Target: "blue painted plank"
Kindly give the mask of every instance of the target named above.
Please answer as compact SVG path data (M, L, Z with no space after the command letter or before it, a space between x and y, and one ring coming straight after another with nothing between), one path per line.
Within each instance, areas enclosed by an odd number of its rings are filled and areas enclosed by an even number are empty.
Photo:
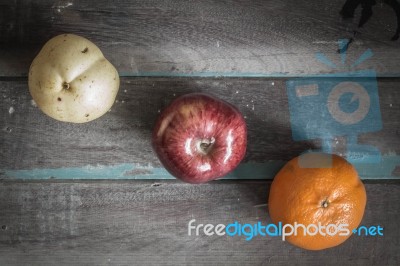
M56 179L81 179L85 180L92 179L140 179L144 180L171 179L175 179L163 168L155 168L150 165L138 165L130 163L126 163L117 165L105 166L101 165L97 166L74 167L50 169L9 170L3 170L3 179L29 179L33 180ZM285 163L284 161L270 161L263 163L244 163L232 172L222 179L241 180L271 180ZM381 163L365 163L361 162L353 163L362 179L400 179L399 175L394 174L395 167L400 165L400 156L383 156Z

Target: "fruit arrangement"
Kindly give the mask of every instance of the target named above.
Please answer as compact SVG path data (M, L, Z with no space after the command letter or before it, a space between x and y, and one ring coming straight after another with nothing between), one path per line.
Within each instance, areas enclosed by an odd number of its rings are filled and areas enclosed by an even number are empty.
M152 138L153 148L160 161L171 174L182 181L195 184L207 182L224 176L236 168L245 156L247 143L247 130L245 120L237 108L227 102L210 95L199 93L191 93L175 99L160 115L154 127ZM85 38L71 34L64 34L55 37L46 43L32 63L29 73L29 90L38 107L47 115L59 121L77 123L89 122L105 114L113 104L119 89L119 78L117 70L104 56L97 46ZM356 228L360 223L364 213L366 202L365 188L353 166L344 159L336 155L316 153L308 153L295 158L288 162L275 177L272 183L269 196L269 213L273 222L287 224L301 223L306 225L317 224L326 228L332 224L336 226L345 224L350 228ZM344 242L350 235L330 235L328 229L327 233L318 232L313 235L300 234L288 236L287 241L294 245L305 249L316 250L334 247Z

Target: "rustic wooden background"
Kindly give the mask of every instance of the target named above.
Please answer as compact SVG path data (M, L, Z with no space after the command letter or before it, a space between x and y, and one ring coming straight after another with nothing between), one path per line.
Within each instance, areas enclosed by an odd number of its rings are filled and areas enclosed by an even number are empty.
M342 20L338 13L344 1L296 1L292 0L262 1L229 0L225 1L141 0L100 1L0 0L0 265L180 265L288 265L366 265L371 264L400 265L399 245L400 231L397 227L400 216L398 204L400 192L400 104L399 76L400 42L389 41L396 28L396 15L386 4L376 4L374 14L350 47L344 63L337 52L339 39L351 37L360 13L358 9L354 20ZM382 225L386 229L383 237L353 237L340 247L320 252L309 252L298 249L276 238L256 238L248 242L241 238L187 236L187 223L194 218L200 223L269 222L267 203L270 181L284 162L306 150L321 148L321 140L294 141L292 137L286 82L294 78L357 71L372 68L377 74L382 130L359 135L359 143L375 146L383 156L380 164L357 164L360 175L366 184L368 196L367 210L362 225ZM236 105L246 117L249 130L249 143L246 158L237 170L223 180L195 186L168 179L173 179L160 165L150 147L150 133L158 113L173 99L183 94L195 91L209 92ZM90 123L79 125L58 122L44 115L31 100L27 85L27 73L32 60L47 40L60 33L75 33L86 37L96 43L121 74L121 86L116 102L108 114ZM346 136L337 136L331 142L334 153L343 154L346 147ZM351 66L369 48L373 56L357 66ZM332 67L317 58L322 53L337 67Z
M43 114L33 103L27 87L27 81L0 81L0 89L4 99L0 102L2 130L0 136L3 142L0 154L0 176L4 179L49 179L98 179L111 178L134 179L166 179L173 178L162 168L151 147L151 131L158 114L172 99L189 92L199 91L211 93L236 105L246 118L248 129L248 142L247 155L239 168L227 177L235 179L272 179L284 162L309 149L320 149L322 140L293 141L288 102L286 91L286 79L258 78L198 78L124 77L122 81L117 100L110 112L95 121L84 124L61 123ZM382 155L382 164L369 164L361 163L356 165L363 179L378 178L399 178L400 150L399 125L400 107L396 100L400 98L400 92L397 88L396 79L383 78L378 82L383 127L382 131L365 133L359 136L359 143L376 146ZM345 152L347 138L338 136L331 141L334 152L341 154Z
M338 14L345 0L300 1L292 0L269 1L257 0L252 1L228 0L224 1L144 0L119 1L112 4L105 0L97 1L95 5L89 0L60 0L56 1L44 0L3 0L1 4L1 43L5 44L0 50L1 57L0 72L1 76L25 76L30 63L40 48L49 38L61 33L75 33L88 37L100 47L123 76L162 75L213 75L242 76L246 74L256 76L294 76L334 72L332 68L315 60L315 52L322 52L340 67L340 58L337 54L337 40L351 37L358 20L360 9L357 10L354 21L342 20ZM378 4L374 9L374 15L356 39L348 56L348 62L352 63L367 49L372 49L375 56L359 67L363 68L373 68L382 76L398 76L400 72L398 47L398 43L389 41L396 29L396 17L390 6Z
M196 219L196 223L227 224L236 221L243 223L270 223L266 205L270 183L265 181L249 182L219 181L197 186L166 180L158 182L143 181L49 182L4 182L0 188L1 201L0 232L0 265L217 265L379 265L398 265L399 257L400 232L398 228L399 214L400 187L398 183L366 184L368 199L366 211L362 224L367 225L380 225L384 227L384 237L362 236L354 236L338 247L322 251L307 251L299 249L276 237L255 237L252 241L247 241L241 237L188 236L187 225L190 220Z

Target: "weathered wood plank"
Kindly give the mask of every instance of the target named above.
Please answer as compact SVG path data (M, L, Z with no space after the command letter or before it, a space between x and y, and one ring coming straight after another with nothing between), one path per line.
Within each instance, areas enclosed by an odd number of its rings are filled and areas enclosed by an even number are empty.
M2 178L166 178L171 178L162 168L151 148L151 130L159 112L173 99L183 94L196 91L208 92L228 101L237 106L246 118L248 126L248 152L241 169L233 174L232 178L272 178L283 162L309 149L321 149L321 139L298 141L293 141L286 87L287 79L179 78L123 78L116 102L109 113L92 122L84 124L73 124L59 122L48 117L32 104L26 81L0 82L0 89L2 97L0 104L0 144L0 170ZM378 83L380 107L383 129L377 132L365 132L359 135L359 143L375 146L384 158L382 164L361 164L359 168L361 176L365 178L381 177L394 178L399 175L395 170L396 165L400 165L400 148L399 127L400 107L396 100L400 98L397 80L380 79ZM347 138L338 136L331 140L333 152L343 155L346 147ZM380 121L368 121L373 124Z
M399 265L400 257L398 250L400 235L398 228L400 191L399 183L366 185L368 199L366 211L362 224L366 226L379 225L384 227L384 236L353 236L342 245L328 250L316 252L303 251L283 241L278 237L265 237L257 236L247 242L243 237L215 236L188 236L188 222L192 219L196 219L196 223L228 224L235 221L242 223L271 223L267 210L269 182L214 182L203 185L190 185L178 182L163 181L156 185L151 182L136 181L108 182L63 183L55 182L2 182L0 188L0 265L204 265L366 265Z
M180 76L184 75L207 76L223 75L228 76L294 76L348 71L348 67L341 67L341 59L337 52L339 39L350 38L357 24L360 12L358 8L354 22L343 21L338 14L345 0L303 1L288 0L272 1L186 1L173 0L153 1L143 0L110 2L104 0L93 2L88 0L50 1L51 0L33 1L8 0L0 4L0 76L26 76L31 62L41 47L49 38L61 33L74 33L87 37L97 44L116 67L122 76ZM400 70L398 62L400 58L399 43L389 41L396 29L396 18L392 9L386 5L375 5L374 15L356 38L348 52L346 65L351 66L363 52L371 48L374 56L354 69L375 69L380 76L399 76ZM318 52L323 53L340 68L333 69L317 60L315 56Z

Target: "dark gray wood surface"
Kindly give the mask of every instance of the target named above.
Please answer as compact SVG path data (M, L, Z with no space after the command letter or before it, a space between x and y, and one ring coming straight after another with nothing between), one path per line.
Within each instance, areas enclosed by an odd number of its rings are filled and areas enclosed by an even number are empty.
M74 33L87 37L98 45L123 76L138 75L188 75L209 76L217 75L250 76L254 75L265 76L289 75L293 76L346 71L367 48L372 50L374 56L355 68L360 69L374 68L381 76L399 76L400 42L389 41L396 29L396 18L392 9L386 5L379 4L374 7L374 15L361 31L348 52L346 66L341 66L340 57L337 53L339 39L350 38L357 24L360 12L359 8L353 21L345 21L340 18L339 12L345 0L305 1L288 0L280 1L251 1L229 0L225 1L135 0L126 0L113 3L105 0L94 1L84 0L37 1L29 0L2 0L0 6L0 76L26 76L31 62L43 44L52 37L61 33ZM315 54L319 52L323 53L339 67L335 70L315 59Z
M353 236L343 244L334 248L317 252L303 250L290 245L277 237L255 237L252 241L247 241L241 237L217 236L188 236L188 222L195 218L197 223L227 224L236 221L243 223L256 223L260 220L264 225L271 222L267 212L267 201L270 182L239 182L219 181L203 185L192 185L169 181L157 183L143 181L72 182L5 182L0 184L0 265L7 265L208 265L390 265L398 265L400 261L399 249L400 241L400 231L398 231L400 190L400 184L366 184L368 201L362 224L366 226L379 225L384 227L384 236Z
M26 81L8 81L0 82L0 90L2 95L0 121L1 126L0 137L1 146L0 155L0 167L2 178L10 178L4 170L50 169L66 167L80 168L87 172L87 166L108 166L128 163L158 168L162 167L151 148L151 133L155 120L160 112L170 101L183 94L198 91L211 93L236 105L245 116L248 127L248 151L243 163L267 163L271 161L286 161L309 149L318 149L322 146L320 139L305 141L293 141L286 87L287 79L199 78L123 78L117 100L109 113L92 122L84 124L61 123L46 116L32 104ZM389 175L384 175L383 170L376 174L375 178L384 177L388 178L398 176L394 166L400 165L400 161L397 155L400 154L400 133L399 128L400 106L397 101L400 97L397 79L380 79L378 84L383 127L382 131L360 134L359 143L376 146L384 157L390 157L397 161L391 168ZM347 138L338 136L332 140L333 152L341 154L345 150ZM252 176L239 176L243 178L252 178ZM139 170L138 175L142 174Z
M270 181L217 181L202 185L191 185L169 180L113 180L109 179L142 178L152 172L151 178L170 178L163 170L150 146L150 134L157 115L171 100L185 93L199 91L211 93L236 105L246 117L249 129L249 147L243 165L254 170L254 164L268 165L267 171L261 171L258 176L271 178L282 163L308 149L321 147L321 140L293 141L285 82L294 77L335 73L342 76L352 71L371 69L380 77L399 77L400 42L390 42L396 27L395 13L386 5L379 4L374 7L374 15L361 31L348 51L345 65L337 51L339 39L350 37L360 15L359 8L353 21L343 21L338 14L344 0L302 1L252 1L230 0L225 1L135 0L106 1L72 0L0 0L0 265L290 265L400 265L400 232L398 228L400 191L400 131L399 78L378 78L379 100L383 126L381 131L360 134L359 143L375 146L387 160L383 164L362 166L361 178L372 177L379 181L365 181L368 198L366 211L362 225L383 225L385 235L381 237L353 236L341 246L320 252L304 251L272 237L258 237L248 242L239 237L187 236L187 224L193 218L199 223L230 223L236 220L243 223L270 222L267 203ZM91 39L116 67L122 78L117 101L108 114L90 123L78 125L58 122L44 115L31 100L26 79L30 63L46 41L59 33L75 33ZM106 180L84 181L60 180L19 181L14 178L88 178ZM332 143L333 151L342 154L346 146L346 137L335 137ZM357 66L351 65L369 48L374 56ZM339 67L334 69L316 59L317 52L323 54ZM254 178L255 172L242 171L238 178Z

